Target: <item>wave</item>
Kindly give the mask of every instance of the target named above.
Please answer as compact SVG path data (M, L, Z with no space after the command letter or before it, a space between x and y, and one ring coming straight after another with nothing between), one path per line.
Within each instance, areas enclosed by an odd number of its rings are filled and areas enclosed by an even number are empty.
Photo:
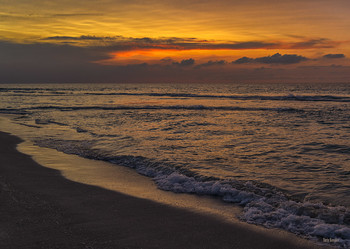
M69 125L59 122L55 121L51 119L41 119L37 118L36 120L35 118L35 123L41 125L55 124L61 126L67 126Z
M87 95L117 95L124 96L122 95L141 96L169 97L186 98L221 98L225 99L246 100L265 100L288 101L324 101L345 102L350 102L350 97L346 96L324 95L293 95L295 94L273 96L259 95L215 95L207 94L209 95L201 94L175 93L134 93L117 92L113 93L84 93Z
M71 91L75 89L71 88L48 88L30 87L12 87L14 88L8 87L0 87L0 92L12 92L29 93L33 93L37 92L41 93L45 91L49 92L53 92L55 93L65 91Z
M328 153L329 153L350 154L350 146L344 145L335 144L317 143L314 142L312 143L303 144L301 148L301 153L303 153L303 154L315 151L320 151Z
M25 110L21 109L7 108L0 108L0 113L5 114L12 114L21 115L30 114Z
M119 106L64 106L66 107L60 106L37 106L25 108L17 109L17 111L24 112L31 110L55 110L66 111L89 110L209 110L213 111L217 110L226 111L267 111L288 112L305 112L301 109L291 108L278 108L256 107L250 107L244 108L246 107L226 106L215 106L193 105L183 105L161 106L152 105L136 106L129 106L121 105Z
M322 242L325 239L332 239L337 246L346 248L350 247L350 210L342 206L333 206L294 199L287 192L270 185L254 181L232 180L224 180L213 177L204 177L193 172L178 165L170 163L138 156L127 155L113 156L107 155L101 151L93 148L97 141L88 141L44 139L34 142L39 146L52 148L68 154L75 154L86 158L106 161L115 164L132 168L141 174L152 178L159 188L166 191L170 191L178 193L187 193L201 195L206 195L220 197L223 201L237 204L243 207L243 213L240 218L249 223L260 225L271 228L280 228L302 236Z

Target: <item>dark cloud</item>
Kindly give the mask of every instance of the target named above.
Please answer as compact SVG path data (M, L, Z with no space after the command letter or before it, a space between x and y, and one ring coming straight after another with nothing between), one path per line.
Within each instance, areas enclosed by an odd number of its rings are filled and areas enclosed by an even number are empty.
M253 49L263 49L261 48L269 49L279 47L280 43L274 43L259 41L253 41L251 42L237 42L217 43L209 42L193 43L187 44L181 43L183 44L176 44L185 49L196 49L215 50L232 50Z
M233 61L233 63L238 64L243 64L255 62L255 59L247 57L242 57L240 58L235 61Z
M299 55L293 54L286 54L282 55L278 53L276 53L275 55L257 58L255 60L260 63L269 64L293 64L298 63L302 61L308 60L307 58Z
M289 46L290 49L297 49L314 48L331 48L335 46L336 44L328 39L324 38L319 38L321 39L311 39L293 43L292 42Z
M180 62L181 63L177 62L173 62L173 65L182 66L186 66L184 67L189 66L191 66L195 64L195 60L191 58L187 59L185 59Z
M254 58L243 57L235 61L232 62L235 64L239 64L254 63L273 64L293 64L300 63L300 62L308 60L306 57L294 54L286 54L282 55L278 53L275 54L271 56L261 57L260 57L253 59Z
M123 42L134 43L158 44L178 44L194 42L203 42L203 40L201 40L194 38L187 38L171 37L153 38L147 37L137 38L133 37L115 36L105 36L85 35L84 35L76 37L77 36L54 36L43 38L43 40L58 40L56 41L65 40L108 40L113 41L117 43Z
M276 47L280 45L280 43L274 43L258 41L251 41L247 42L236 42L225 44L217 44L219 45L213 44L212 46L213 48L218 47L220 47L220 49L234 49L232 50L241 49L251 49L268 48L272 48Z
M345 55L343 54L326 54L328 55L324 55L323 58L330 59L346 58L345 57Z
M100 46L100 43L92 43L95 42L104 41L106 46L115 47L122 47L125 49L155 49L153 48L162 49L172 49L183 50L202 49L221 50L225 49L229 50L248 49L273 48L279 45L279 43L272 43L260 41L236 42L232 41L232 42L223 43L193 38L169 37L155 38L145 37L139 38L119 36L106 37L102 37L90 35L86 35L77 37L69 36L53 36L44 38L41 40L54 41L90 41L89 46L93 46L95 45Z
M79 41L90 40L94 41L99 40L97 41L106 40L114 40L118 37L102 37L86 35L87 36L83 35L78 37L66 36L56 36L48 37L41 40L50 40L67 41L67 40L74 41Z
M170 57L166 57L162 59L159 61L162 63L172 63L173 61L174 60Z
M325 38L315 39L307 39L297 42L289 42L277 41L273 42L261 41L245 41L241 42L233 41L222 42L213 40L210 41L191 37L192 38L180 37L162 37L158 38L144 37L140 38L119 36L104 36L84 35L79 37L67 36L54 36L45 38L41 40L60 42L65 42L69 41L74 42L79 41L83 43L79 45L92 46L100 46L102 45L107 48L119 50L148 49L162 49L191 50L231 50L254 49L298 49L321 48L329 48L337 46L340 42L335 42Z

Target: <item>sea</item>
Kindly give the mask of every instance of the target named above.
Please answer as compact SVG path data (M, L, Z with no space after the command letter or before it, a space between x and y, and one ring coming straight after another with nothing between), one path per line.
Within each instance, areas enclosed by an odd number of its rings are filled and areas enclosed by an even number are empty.
M282 229L310 239L322 242L331 241L333 246L350 248L350 84L331 83L327 84L127 84L102 84L0 84L0 113L11 117L12 122L32 130L29 138L34 144L90 159L105 161L115 165L129 167L153 180L159 189L180 193L213 196L226 202L241 206L243 210L239 217L242 221L270 228Z

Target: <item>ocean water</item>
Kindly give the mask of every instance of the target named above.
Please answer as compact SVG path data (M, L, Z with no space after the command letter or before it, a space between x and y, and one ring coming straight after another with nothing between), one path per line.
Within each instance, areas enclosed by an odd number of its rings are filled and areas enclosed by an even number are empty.
M13 122L28 127L32 130L30 138L37 145L88 158L105 161L132 168L144 175L151 177L160 189L176 192L218 196L224 201L243 206L242 220L267 227L280 228L321 242L331 239L333 245L350 248L350 84L333 84L233 84L229 85L213 84L68 84L0 85L0 113L12 114Z

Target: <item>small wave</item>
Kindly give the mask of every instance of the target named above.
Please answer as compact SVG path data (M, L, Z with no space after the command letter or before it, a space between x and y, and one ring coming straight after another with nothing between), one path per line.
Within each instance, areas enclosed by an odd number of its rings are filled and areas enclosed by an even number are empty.
M79 133L84 133L88 132L88 130L78 127L76 127L76 131Z
M301 148L302 152L300 153L308 153L314 151L320 151L328 153L329 153L350 154L350 146L344 145L334 144L316 143L306 143L308 144L304 144Z
M220 197L225 202L235 203L244 207L241 219L247 222L271 228L280 228L305 237L320 241L324 238L330 239L334 239L336 245L340 247L348 248L350 244L350 210L342 206L331 206L320 203L314 203L295 200L283 191L270 185L253 181L231 180L223 180L213 177L206 177L198 175L177 165L150 159L144 157L127 155L115 156L107 155L98 150L94 149L95 141L69 141L49 139L35 141L37 145L56 149L69 154L75 154L87 158L107 161L111 163L132 168L141 174L152 178L160 189L177 193L185 193L214 196Z
M350 102L350 97L346 96L324 95L296 95L292 94L286 95L268 96L262 95L225 95L199 94L177 93L134 93L118 92L113 93L84 93L87 95L117 95L121 96L125 95L138 96L149 96L162 97L185 98L221 98L225 99L246 100L265 100L288 101L324 101L345 102Z
M35 122L36 124L45 125L49 124L51 122L49 120L37 119L35 119Z
M21 115L30 114L26 111L21 109L5 108L0 108L0 113L5 114L10 114Z
M32 87L11 87L7 87L5 88L0 88L0 92L27 92L29 93L38 92L42 93L44 91L56 93L62 93L63 91L67 91L67 90L71 91L74 89L68 88L48 88L42 87L44 88Z
M232 106L215 106L193 105L183 105L161 106L150 105L140 106L125 106L121 105L119 106L73 106L69 107L55 106L39 106L27 108L19 109L16 111L40 110L54 110L67 111L90 110L196 110L201 111L199 110L220 111L265 111L286 112L305 112L301 109L291 108L274 108L258 107L254 108L254 107L248 108Z
M22 123L17 123L20 125L32 128L42 128L42 127L34 125Z
M80 95L81 93L75 89L63 88L56 88L58 89L52 88L0 88L0 93L6 93L6 96L24 96L29 95L32 97L39 96L37 97L50 96L56 96L69 95L76 94Z
M59 122L49 119L41 119L37 118L39 119L35 119L35 123L40 125L44 125L55 124L61 126L67 126L69 125Z

